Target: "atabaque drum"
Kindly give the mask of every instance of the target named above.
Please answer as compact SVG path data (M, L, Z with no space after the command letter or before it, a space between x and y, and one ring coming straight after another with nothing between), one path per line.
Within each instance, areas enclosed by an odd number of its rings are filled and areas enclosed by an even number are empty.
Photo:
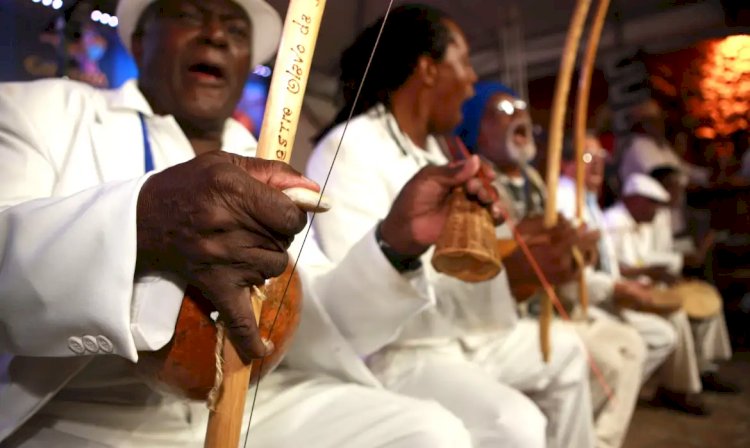
M704 319L718 315L722 309L722 299L717 289L713 286L705 282L696 280L689 280L678 284L670 288L671 292L682 297L683 303L683 308L691 319Z

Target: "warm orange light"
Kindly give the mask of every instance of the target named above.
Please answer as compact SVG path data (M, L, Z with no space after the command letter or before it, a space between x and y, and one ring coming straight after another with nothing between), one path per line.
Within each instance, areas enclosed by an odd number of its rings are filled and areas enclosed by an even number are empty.
M701 123L711 127L719 136L727 136L739 130L748 128L750 113L750 35L734 35L723 39L710 41L702 45L704 57L694 61L692 73L685 78L688 90L692 90L691 86L697 86L698 95L685 97L685 103L689 113Z
M698 138L705 139L713 139L716 137L716 133L714 129L710 127L704 126L703 126L696 128L695 133Z

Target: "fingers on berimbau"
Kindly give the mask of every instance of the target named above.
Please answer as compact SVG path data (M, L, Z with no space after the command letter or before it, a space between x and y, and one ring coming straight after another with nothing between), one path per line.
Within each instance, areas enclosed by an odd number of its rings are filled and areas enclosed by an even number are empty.
M249 277L247 273L243 273L228 266L212 269L208 278L204 282L200 282L199 287L207 298L211 301L218 312L231 340L243 362L247 363L254 359L262 357L269 353L269 349L262 340L253 309L251 299L251 290L244 285L248 282L256 283L257 279Z
M269 354L273 347L267 344L262 340L254 314L247 316L241 316L224 323L230 338L243 362L247 364L254 359L261 358ZM248 298L247 302L251 303Z
M307 188L315 191L319 191L319 185L296 170L289 165L278 161L273 161L273 164L270 168L271 176L265 181L268 185L279 190L283 190L288 188L299 187Z
M235 198L239 207L243 214L242 219L252 228L255 221L273 233L288 236L296 235L306 226L307 214L298 207L285 195L279 190L247 176L238 187Z

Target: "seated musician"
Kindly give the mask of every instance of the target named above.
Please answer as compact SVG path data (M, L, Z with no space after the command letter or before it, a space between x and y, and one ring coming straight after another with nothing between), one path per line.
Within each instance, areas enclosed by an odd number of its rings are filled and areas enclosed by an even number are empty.
M623 188L622 199L604 212L604 221L612 240L619 265L619 269L623 276L658 286L673 285L679 281L683 262L682 255L670 248L662 239L671 235L671 224L666 220L667 230L659 230L656 215L661 208L668 208L670 195L656 180L647 175L636 173L628 178ZM660 374L660 385L655 402L692 414L707 415L709 411L699 394L703 389L722 392L731 391L733 387L718 380L715 374L714 359L723 359L731 355L724 318L720 312L699 321L689 318L684 310L668 316L678 334L678 345L672 359L666 362Z
M525 102L512 90L499 82L479 82L476 87L477 94L463 106L464 121L457 131L469 149L490 162L497 173L495 184L509 206L512 219L521 223L542 215L546 204L547 190L540 174L530 164L534 158L536 149L531 133L532 124ZM601 380L591 371L591 384L597 447L619 447L623 443L640 388L645 351L643 340L636 331L593 305L589 310L590 322L564 323L572 326L581 338L603 376ZM579 300L576 282L559 289L560 296L575 306ZM608 400L607 387L611 389L617 400Z
M667 207L660 207L657 211L653 224L655 237L653 241L660 250L676 252L682 255L683 273L688 267L692 271L701 271L715 240L715 234L711 229L701 238L693 238L689 228L685 203L685 187L684 176L681 171L670 165L655 167L650 174L669 193L670 199ZM695 316L691 316L693 326L701 325L709 328L698 328L693 332L698 336L705 332L712 335L705 345L696 345L700 358L723 361L731 359L732 355L731 345L723 312L719 312L710 319L702 319ZM712 362L706 362L702 378L705 389L727 392L736 392L738 387L719 379L717 375L718 367ZM711 287L715 293L715 298L720 298L718 291ZM703 320L707 320L702 325L698 322ZM700 354L703 349L706 353ZM704 300L710 300L707 296Z
M552 328L553 351L550 364L545 366L540 355L537 322L519 321L507 277L536 283L524 258L518 252L505 261L505 270L493 280L466 285L434 271L424 245L395 240L387 245L394 265L408 274L426 270L437 299L437 306L423 311L409 322L389 345L361 351L373 373L388 389L417 398L435 400L463 420L477 447L528 447L549 446L586 448L594 445L587 369L583 347L574 332L556 326ZM331 212L317 216L314 225L326 256L338 262L373 225L385 232L402 224L385 217L404 192L404 183L424 166L443 166L449 161L438 143L438 136L450 134L461 121L461 104L472 95L476 78L463 32L453 20L433 8L405 5L390 12L351 123L344 124L383 18L359 35L341 57L343 96L347 101L333 126L325 132L309 160L307 175L321 182L335 157L336 167L329 178ZM522 225L522 232L551 239L552 243L532 248L544 271L555 281L569 281L575 274L569 249L577 236L567 223L545 232L539 220ZM367 316L342 316L341 327L362 325ZM515 389L532 395L534 403ZM421 207L411 212L417 216L425 208ZM425 238L429 233L420 230L418 236Z
M656 372L656 383L660 387L655 402L682 411L701 414L706 411L700 400L686 393L701 390L695 388L696 369L694 351L695 343L689 322L684 312L674 312L674 306L664 307L654 300L658 290L652 285L642 283L621 273L619 263L622 250L615 245L623 240L606 225L603 213L599 206L596 193L600 187L602 179L603 151L594 135L588 134L583 158L586 163L586 211L584 217L589 225L602 231L598 269L588 272L589 286L589 295L592 301L609 300L608 308L619 308L616 313L640 333L649 348L644 373L644 382ZM558 190L558 203L567 215L573 216L575 212L575 152L569 139L563 152L563 173ZM633 274L626 269L624 274Z
M0 440L2 447L202 447L208 413L204 402L191 402L155 390L135 372L139 357L170 342L187 283L198 287L217 308L242 359L264 356L272 349L260 339L251 307L238 299L244 290L281 273L287 263L287 247L305 224L306 215L280 190L295 186L317 191L318 186L286 165L252 158L256 141L231 116L252 66L273 56L280 36L281 21L274 9L262 0L129 0L118 4L119 34L136 59L141 77L109 92L66 80L0 84L0 268ZM439 405L355 383L333 369L325 374L300 369L310 357L325 367L349 356L361 364L353 348L389 336L391 326L430 305L430 297L414 286L420 276L403 276L388 263L370 228L344 256L345 262L334 266L317 251L313 240L306 243L300 268L305 290L304 322L312 318L326 326L293 347L288 367L273 372L260 384L258 404L250 435L254 445L269 447L470 448L472 443L462 422ZM448 191L470 179L480 167L468 163L458 167L424 170L404 187L405 194L388 216L400 226L380 231L379 242L414 244L415 226L440 234ZM369 322L381 331L367 339L337 329L320 304L363 308L387 306L385 317L371 312ZM416 219L406 213L425 190L418 203L433 211ZM352 363L339 370L350 376L363 376ZM488 197L476 181L466 187L479 196ZM428 246L434 241L428 238L418 242Z
M683 270L702 271L705 265L706 259L715 242L715 232L709 229L705 219L700 223L689 215L696 215L700 213L689 213L685 201L686 197L685 176L678 169L671 165L661 165L656 167L648 174L660 183L670 195L669 208L663 207L659 209L655 218L657 222L656 228L667 233L658 237L658 241L683 254ZM700 231L704 235L697 235Z

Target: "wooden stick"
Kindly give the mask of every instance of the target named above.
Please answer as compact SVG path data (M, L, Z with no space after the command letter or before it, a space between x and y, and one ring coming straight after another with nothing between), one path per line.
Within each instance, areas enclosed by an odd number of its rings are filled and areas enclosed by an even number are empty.
M288 163L291 157L304 95L309 77L311 65L326 0L291 0L288 9L272 78L256 155L260 158ZM242 363L229 339L225 337L223 354L224 358L224 378L221 394L216 404L216 409L210 413L204 446L208 448L237 448L241 434L245 400L251 374L251 366ZM260 302L253 296L253 307L257 320L261 312ZM245 300L251 300L249 291Z
M563 130L566 108L574 66L582 32L590 5L591 0L577 0L575 9L570 24L561 61L554 94L550 124L547 157L547 176L546 181L548 192L545 213L545 227L550 228L556 226L558 217L556 192L560 173L561 153L563 138ZM545 294L542 298L542 305L540 319L540 341L542 354L545 362L549 361L551 347L549 336L549 329L552 318L552 307L551 298Z
M224 377L221 387L221 394L217 402L215 410L210 413L204 446L213 448L224 447L238 447L242 429L242 420L248 387L252 371L252 364L244 365L233 345L225 333L222 352ZM246 301L251 299L256 319L258 325L262 309L262 301L253 293L252 298L246 297Z
M257 157L289 163L296 133L316 42L325 5L325 0L291 0L287 14L279 51L276 61L263 120L263 125L259 138Z
M554 95L550 123L547 160L547 172L546 181L549 195L546 203L545 216L545 225L550 228L556 225L558 216L556 194L560 171L561 153L563 138L564 121L573 70L581 36L591 0L577 0L576 6L567 35Z
M587 125L588 107L593 70L600 39L610 0L599 0L592 24L589 33L587 45L579 74L579 80L574 119L574 142L576 162L576 219L579 224L584 222L585 198L585 164L583 160ZM578 277L580 301L584 319L588 318L589 299L584 266L582 266Z

